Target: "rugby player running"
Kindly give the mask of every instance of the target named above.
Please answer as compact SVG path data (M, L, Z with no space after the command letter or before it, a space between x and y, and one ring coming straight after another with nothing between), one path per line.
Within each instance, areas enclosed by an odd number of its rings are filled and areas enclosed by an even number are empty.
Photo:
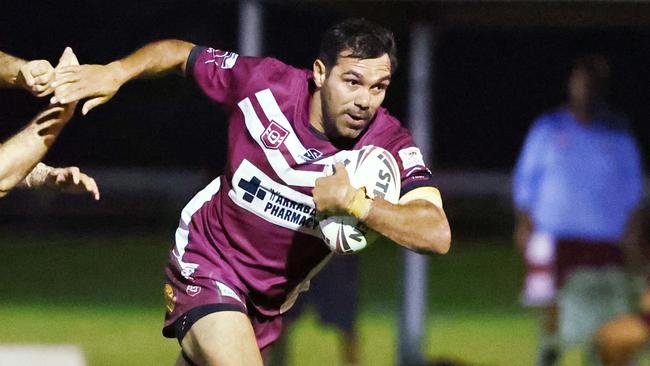
M421 253L446 253L450 246L450 230L438 190L434 188L432 176L408 131L381 106L396 67L395 42L392 33L383 27L362 19L349 19L327 29L322 40L320 53L311 70L298 69L271 58L246 57L177 40L164 40L147 45L124 58L106 65L70 66L57 70L54 83L55 94L51 102L70 103L84 98L83 115L112 98L123 84L134 78L157 75L176 70L194 81L209 98L225 106L229 112L228 155L224 172L194 197L183 210L166 272L165 291L167 310L163 335L178 339L182 349L176 365L262 365L264 352L279 336L282 326L282 315L332 254L320 237L316 213L353 215L378 232L404 247ZM369 199L363 189L352 188L344 165L337 163L335 174L323 178L323 167L341 161L347 150L359 148L366 145L380 146L392 153L400 167L401 193L399 204L392 204L380 198ZM191 121L179 121L179 128L192 128Z

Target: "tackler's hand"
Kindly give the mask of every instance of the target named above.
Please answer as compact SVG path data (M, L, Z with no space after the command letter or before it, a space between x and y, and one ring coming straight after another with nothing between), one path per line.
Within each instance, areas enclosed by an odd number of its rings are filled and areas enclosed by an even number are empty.
M54 79L54 69L48 60L34 60L26 63L20 68L16 81L18 85L27 90L37 97L42 97L52 93L53 91L52 83Z
M98 187L93 178L80 171L78 167L66 167L62 168L53 168L49 169L48 173L45 177L44 185L48 187L65 193L82 194L88 193L92 194L95 200L100 200L100 195Z
M109 101L117 92L123 83L118 79L119 71L119 66L115 62L107 65L73 65L57 67L55 71L55 79L52 84L55 89L55 94L49 102L65 104L84 99L88 99L83 105L81 114L85 115L94 108Z

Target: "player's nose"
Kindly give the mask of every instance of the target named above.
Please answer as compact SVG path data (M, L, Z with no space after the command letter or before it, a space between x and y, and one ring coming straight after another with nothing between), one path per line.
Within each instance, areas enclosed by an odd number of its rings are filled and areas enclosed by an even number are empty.
M366 110L369 108L370 102L370 92L362 88L360 88L357 92L355 96L354 103L356 107L362 110Z

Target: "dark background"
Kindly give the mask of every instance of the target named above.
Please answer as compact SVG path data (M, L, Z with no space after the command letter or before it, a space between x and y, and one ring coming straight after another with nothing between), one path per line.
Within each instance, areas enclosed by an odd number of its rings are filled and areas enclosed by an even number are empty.
M510 172L527 129L535 116L563 101L565 80L571 58L585 52L600 52L611 58L615 73L614 104L628 115L644 152L650 147L650 102L650 78L648 74L650 29L643 20L650 17L649 6L639 6L628 11L638 17L628 24L624 19L608 23L607 12L631 6L627 4L585 4L583 9L567 9L578 21L563 18L561 10L571 4L557 3L559 16L543 22L526 22L526 16L535 18L535 4L488 3L482 5L486 10L500 9L504 16L462 6L453 7L447 2L297 2L267 1L264 6L264 53L298 66L309 67L317 52L321 32L331 23L349 16L364 16L393 28L398 40L400 67L384 105L406 123L409 32L410 24L418 17L431 20L437 25L434 68L434 101L432 118L435 122L435 168L450 170L476 169ZM127 83L109 103L94 110L86 117L76 116L45 160L51 164L102 167L206 168L217 173L224 162L225 126L223 113L182 77L170 75L161 78ZM233 1L116 1L25 1L3 5L0 21L0 49L26 59L46 58L54 64L65 46L72 46L81 63L106 63L126 55L149 42L165 38L176 38L225 49L237 49L238 3ZM21 90L0 90L0 138L5 139L32 118L46 101L36 99ZM526 7L522 20L511 12ZM589 15L597 21L583 21ZM443 17L450 12L456 16Z

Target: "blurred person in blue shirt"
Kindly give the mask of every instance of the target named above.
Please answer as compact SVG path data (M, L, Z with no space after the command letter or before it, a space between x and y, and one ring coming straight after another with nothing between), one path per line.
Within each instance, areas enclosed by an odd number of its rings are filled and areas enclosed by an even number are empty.
M640 230L636 214L642 197L643 181L640 153L625 118L613 112L606 102L610 78L610 64L600 55L587 55L576 60L571 70L567 85L568 100L566 104L543 114L535 120L526 138L513 174L513 192L516 211L515 241L523 253L528 267L522 298L524 305L542 308L541 333L536 365L557 365L562 346L587 344L600 323L629 307L626 268L627 249L637 244Z

